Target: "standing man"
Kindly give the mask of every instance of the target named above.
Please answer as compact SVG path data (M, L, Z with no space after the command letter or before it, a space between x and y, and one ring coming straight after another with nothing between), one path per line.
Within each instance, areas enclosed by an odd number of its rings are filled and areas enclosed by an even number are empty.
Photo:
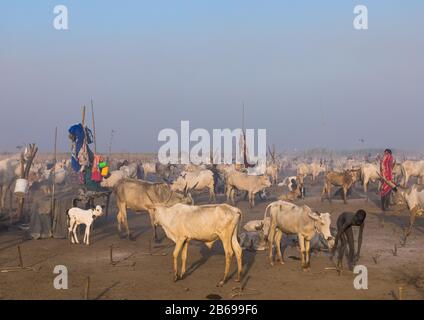
M392 151L390 149L386 149L380 163L380 168L381 176L385 179L382 179L381 184L381 189L380 193L381 197L381 201L382 211L386 211L389 207L392 188L387 182L391 182L393 186L394 185L392 172L394 167L394 160L392 155Z

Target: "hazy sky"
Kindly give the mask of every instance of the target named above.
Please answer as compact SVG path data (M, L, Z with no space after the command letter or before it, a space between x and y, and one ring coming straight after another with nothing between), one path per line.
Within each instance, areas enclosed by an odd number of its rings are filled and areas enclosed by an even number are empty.
M190 120L191 128L236 128L241 126L241 105L245 102L247 128L266 128L269 145L273 143L280 149L323 147L345 149L364 147L387 147L423 150L424 90L424 1L378 0L337 1L181 0L117 1L16 0L0 1L0 150L11 150L24 142L37 142L43 152L52 150L54 127L58 125L60 150L68 151L67 128L80 121L82 104L89 106L91 96L95 104L98 150L107 151L111 129L116 130L113 151L157 151L160 145L157 141L158 132L165 127L179 129L181 120ZM369 12L369 29L361 32L353 28L353 7L358 4L366 4ZM53 29L54 5L65 4L69 11L69 31L60 31Z

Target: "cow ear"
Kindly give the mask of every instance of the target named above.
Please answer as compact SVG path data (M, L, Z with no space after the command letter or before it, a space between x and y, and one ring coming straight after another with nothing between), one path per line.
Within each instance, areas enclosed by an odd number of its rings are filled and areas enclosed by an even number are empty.
M309 212L308 215L310 218L316 221L318 221L320 218L317 214L313 212Z

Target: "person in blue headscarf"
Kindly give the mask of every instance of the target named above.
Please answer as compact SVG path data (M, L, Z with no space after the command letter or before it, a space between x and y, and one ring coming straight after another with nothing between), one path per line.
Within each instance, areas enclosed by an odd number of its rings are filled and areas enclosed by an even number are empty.
M73 143L71 158L71 164L73 169L78 173L81 169L81 164L79 163L78 156L81 149L85 142L87 145L87 150L89 162L90 164L93 160L94 156L88 145L92 143L93 139L92 138L92 133L90 129L83 127L81 123L69 127L68 133L69 131L69 137Z

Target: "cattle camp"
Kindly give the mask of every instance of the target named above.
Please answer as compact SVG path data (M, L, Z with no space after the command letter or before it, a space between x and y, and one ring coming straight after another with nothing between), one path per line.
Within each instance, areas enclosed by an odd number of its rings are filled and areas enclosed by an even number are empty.
M323 149L295 152L277 152L275 146L268 146L265 166L259 171L260 161L252 161L241 129L239 163L221 164L213 163L214 154L207 163L193 164L161 163L155 154L98 152L96 144L94 108L92 103L90 113L82 106L82 121L68 127L68 137L71 153L40 153L35 143L23 145L16 154L3 154L0 163L1 190L0 241L1 296L8 298L49 298L55 291L48 280L55 265L64 265L76 271L72 278L75 287L63 293L63 298L91 298L80 294L81 289L95 299L135 298L148 299L162 298L177 299L205 298L211 292L228 299L247 298L263 299L290 298L364 298L391 299L390 294L400 287L413 299L422 297L423 276L418 253L424 242L421 218L424 205L424 189L421 184L424 173L423 160L417 155L394 150L392 158L393 178L389 181L384 177L380 150L360 150L349 152L336 152ZM350 284L359 273L354 268L358 266L366 266L369 279L374 285L366 290L357 290ZM389 199L380 198L380 191L386 182L392 189ZM29 278L37 283L23 290L18 289ZM289 290L307 284L308 291ZM84 290L90 280L90 294ZM284 282L284 293L278 288ZM58 142L55 128L54 145Z
M173 300L176 304L190 300L225 301L233 304L263 300L424 300L424 148L422 138L424 65L423 2L415 1L407 7L399 1L325 1L152 1L31 1L13 0L0 3L0 127L0 300ZM309 309L322 313L321 305ZM291 307L299 313L303 307Z

